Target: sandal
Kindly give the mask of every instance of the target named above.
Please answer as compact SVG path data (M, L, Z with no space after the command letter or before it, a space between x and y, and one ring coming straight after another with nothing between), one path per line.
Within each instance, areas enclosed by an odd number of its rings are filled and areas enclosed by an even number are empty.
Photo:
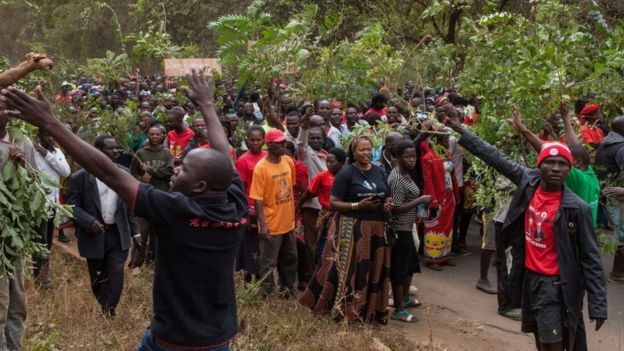
M522 314L521 309L511 309L503 312L499 312L499 316L500 315L513 320L516 321L522 321Z
M417 299L411 296L408 296L403 300L402 305L403 308L408 308L417 307L421 305L421 302Z
M403 310L395 310L390 317L391 319L405 322L410 323L415 323L419 321L418 319L407 310L405 309L401 309Z

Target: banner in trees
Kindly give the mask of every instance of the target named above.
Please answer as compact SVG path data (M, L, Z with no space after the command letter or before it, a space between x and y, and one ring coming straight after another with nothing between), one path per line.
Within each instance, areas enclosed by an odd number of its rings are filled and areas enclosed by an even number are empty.
M208 73L214 71L221 73L221 66L216 58L202 58L198 59L194 58L194 59L164 59L165 76L170 77L182 77L189 73L194 69L197 71L204 70Z

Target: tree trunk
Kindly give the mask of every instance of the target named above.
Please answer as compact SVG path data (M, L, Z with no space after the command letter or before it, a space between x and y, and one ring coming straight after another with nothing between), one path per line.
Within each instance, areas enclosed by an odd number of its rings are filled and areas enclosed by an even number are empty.
M445 42L448 44L455 44L456 40L457 25L462 13L462 8L453 8L449 18L447 36L446 34Z
M509 0L500 0L497 10L500 11L502 11L506 6L508 4Z

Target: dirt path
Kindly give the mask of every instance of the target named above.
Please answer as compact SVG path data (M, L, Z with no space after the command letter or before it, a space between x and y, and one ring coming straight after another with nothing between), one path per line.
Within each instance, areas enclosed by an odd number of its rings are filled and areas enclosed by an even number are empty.
M414 285L419 288L418 297L423 303L422 307L412 310L421 321L413 324L391 321L390 327L398 329L415 342L440 346L450 351L474 350L498 351L496 350L515 351L534 350L533 337L520 332L520 323L497 315L497 301L495 295L488 295L475 289L479 268L479 238L474 223L468 237L469 248L474 255L456 258L457 267L446 268L440 273L423 268L423 272L415 276ZM598 334L592 330L593 325L589 323L586 308L584 312L588 337L588 350L624 351L624 285L608 284L609 319ZM78 257L75 237L71 229L65 232L73 239L69 245L54 241L58 247ZM610 272L613 257L603 257L605 271ZM490 281L495 284L495 268L490 269Z
M423 267L423 272L415 276L414 285L419 288L418 296L425 306L412 310L421 322L412 325L393 321L391 325L402 330L411 338L422 343L432 339L434 344L442 345L449 350L504 350L509 351L534 349L533 337L520 332L520 323L497 315L497 300L495 295L488 295L475 289L479 271L479 238L473 223L468 239L469 248L474 255L456 258L457 267L446 268L441 272L436 272ZM586 308L583 309L588 337L588 350L624 351L624 285L608 284L608 293L609 319L599 332L593 331L593 324L589 324ZM610 273L613 257L604 257L603 262L606 271ZM491 282L495 284L495 268L491 267L489 276Z

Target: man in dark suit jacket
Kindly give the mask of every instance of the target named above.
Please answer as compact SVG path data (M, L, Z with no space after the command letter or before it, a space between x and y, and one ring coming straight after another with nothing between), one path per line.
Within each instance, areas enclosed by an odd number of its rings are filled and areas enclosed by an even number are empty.
M124 264L127 258L133 237L140 237L138 226L135 219L124 202L119 198L115 192L88 172L83 169L71 176L68 203L74 206L74 215L77 228L78 249L81 256L86 258L93 292L101 307L104 314L111 317L115 316L115 308L119 301L123 286ZM113 136L104 135L99 137L94 141L94 146L114 161L119 156L119 148Z

